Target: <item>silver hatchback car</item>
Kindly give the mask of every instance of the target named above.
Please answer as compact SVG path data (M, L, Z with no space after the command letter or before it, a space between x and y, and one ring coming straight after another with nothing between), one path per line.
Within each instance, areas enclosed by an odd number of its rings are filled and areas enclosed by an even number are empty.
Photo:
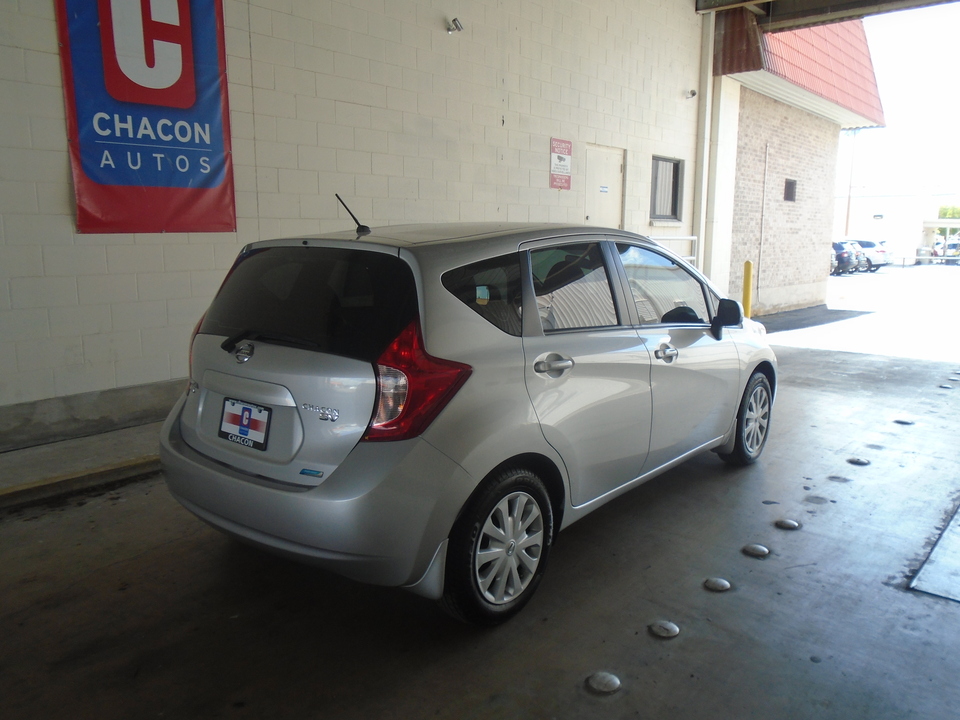
M776 360L761 325L743 317L739 303L721 297L698 271L652 241L623 231L576 226L500 224L400 226L254 243L243 249L191 339L189 385L161 430L161 456L171 494L201 519L238 539L313 563L362 582L401 587L441 602L448 611L469 622L495 625L519 611L536 591L557 532L622 493L707 449L741 466L756 461L767 439L776 383Z

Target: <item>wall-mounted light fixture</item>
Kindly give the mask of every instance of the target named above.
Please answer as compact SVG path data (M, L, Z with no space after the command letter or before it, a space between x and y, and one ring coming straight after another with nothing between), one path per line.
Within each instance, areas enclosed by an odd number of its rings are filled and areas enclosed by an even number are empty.
M453 19L448 26L447 29L448 34L452 34L454 32L460 32L463 30L463 26L457 17Z

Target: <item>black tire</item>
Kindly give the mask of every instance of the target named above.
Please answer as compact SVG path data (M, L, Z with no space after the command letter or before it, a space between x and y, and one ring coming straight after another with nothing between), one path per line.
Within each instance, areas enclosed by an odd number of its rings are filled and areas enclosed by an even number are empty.
M758 371L752 375L745 389L738 412L736 424L736 441L732 453L720 453L720 457L726 462L735 466L744 466L754 463L762 453L769 433L773 396L767 376Z
M544 484L536 474L523 468L508 468L487 479L470 501L452 528L447 555L444 594L440 602L447 612L468 623L490 626L505 622L521 610L531 598L540 583L552 543L554 528L553 510Z

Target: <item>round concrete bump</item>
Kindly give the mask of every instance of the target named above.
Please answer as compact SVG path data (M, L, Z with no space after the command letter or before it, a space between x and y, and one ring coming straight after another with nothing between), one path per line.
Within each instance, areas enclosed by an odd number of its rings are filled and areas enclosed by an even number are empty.
M621 682L617 676L609 672L601 671L590 675L586 680L586 686L588 690L595 694L602 695L609 695L615 693L621 689Z
M706 578L703 584L705 588L713 592L725 592L731 589L731 583L724 578L716 577Z
M771 552L768 548L760 544L754 544L749 544L743 547L742 551L745 555L756 558L764 558Z
M656 637L666 639L676 637L680 632L679 626L669 621L663 620L658 620L648 626L649 632Z
M777 528L785 530L797 530L802 527L801 523L795 520L790 519L786 518L781 518L774 523Z

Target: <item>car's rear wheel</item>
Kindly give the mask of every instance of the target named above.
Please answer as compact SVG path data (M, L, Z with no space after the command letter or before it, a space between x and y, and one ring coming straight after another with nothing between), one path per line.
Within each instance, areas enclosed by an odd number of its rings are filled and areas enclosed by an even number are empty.
M543 481L533 472L520 468L509 468L488 478L466 507L451 532L447 558L444 594L441 603L448 612L466 622L484 625L494 625L504 622L521 610L535 592L544 571L553 536L553 510Z
M729 464L742 466L754 463L761 455L767 439L772 407L772 393L768 378L759 370L752 375L747 385L739 407L736 426L736 441L732 453L720 453L721 458Z

